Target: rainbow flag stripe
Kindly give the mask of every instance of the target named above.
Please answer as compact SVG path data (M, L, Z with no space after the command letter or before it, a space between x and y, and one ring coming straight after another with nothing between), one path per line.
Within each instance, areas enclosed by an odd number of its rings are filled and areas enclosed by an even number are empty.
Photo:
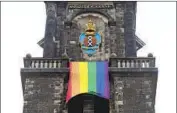
M66 102L67 102L73 97L79 94L82 94L87 93L92 94L105 98L109 99L109 85L108 68L108 62L70 62L70 73L69 78L68 89L66 98Z

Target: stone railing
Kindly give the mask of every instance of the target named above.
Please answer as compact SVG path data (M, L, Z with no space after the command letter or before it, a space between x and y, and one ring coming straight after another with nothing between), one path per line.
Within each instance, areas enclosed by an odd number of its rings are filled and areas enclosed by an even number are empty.
M115 57L111 57L109 60L109 67L112 68L112 67L117 68L155 68L155 56L154 58L151 54L147 56L149 57L127 57L123 58ZM35 57L31 57L31 55L27 55L24 59L24 68L41 68L39 69L44 68L68 68L69 59L67 58L51 58ZM81 59L80 59L76 61L81 61Z
M68 61L69 61L68 59L54 58L45 58L37 57L39 58L35 57L31 57L33 58L24 58L24 67L27 68L55 68L68 67Z
M155 58L153 57L136 57L132 58L110 58L110 67L125 68L154 68L155 66Z

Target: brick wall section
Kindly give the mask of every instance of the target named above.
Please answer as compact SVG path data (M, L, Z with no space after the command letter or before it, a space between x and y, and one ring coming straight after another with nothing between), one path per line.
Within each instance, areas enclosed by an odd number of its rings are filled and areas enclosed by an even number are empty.
M66 97L63 95L64 89L64 78L60 75L50 75L46 76L37 76L28 78L27 77L25 82L24 99L24 106L23 113L58 113L63 109L61 109L63 106L63 99Z

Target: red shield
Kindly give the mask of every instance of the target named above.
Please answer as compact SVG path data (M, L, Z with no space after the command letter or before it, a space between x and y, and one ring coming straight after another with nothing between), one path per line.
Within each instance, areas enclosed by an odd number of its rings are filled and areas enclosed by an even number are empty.
M93 36L88 36L84 38L84 46L89 47L94 47L95 46L97 41L95 37Z

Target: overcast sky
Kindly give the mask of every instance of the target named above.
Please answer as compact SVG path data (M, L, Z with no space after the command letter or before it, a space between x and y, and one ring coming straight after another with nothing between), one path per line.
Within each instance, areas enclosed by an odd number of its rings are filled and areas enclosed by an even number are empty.
M44 37L45 23L46 19L45 10L45 6L43 2L3 2L1 5L1 34L1 55L2 53L1 60L2 61L1 68L1 88L2 93L1 97L2 101L1 106L2 108L1 113L22 113L23 105L23 101L21 81L20 74L20 68L23 67L23 58L27 53L31 53L35 57L42 57L42 50L37 44L38 41ZM138 52L138 56L146 56L149 52L153 53L156 58L156 62L158 69L159 67L158 82L156 100L156 113L176 113L176 2L138 2L137 7L137 26L136 33L146 44L146 46Z

